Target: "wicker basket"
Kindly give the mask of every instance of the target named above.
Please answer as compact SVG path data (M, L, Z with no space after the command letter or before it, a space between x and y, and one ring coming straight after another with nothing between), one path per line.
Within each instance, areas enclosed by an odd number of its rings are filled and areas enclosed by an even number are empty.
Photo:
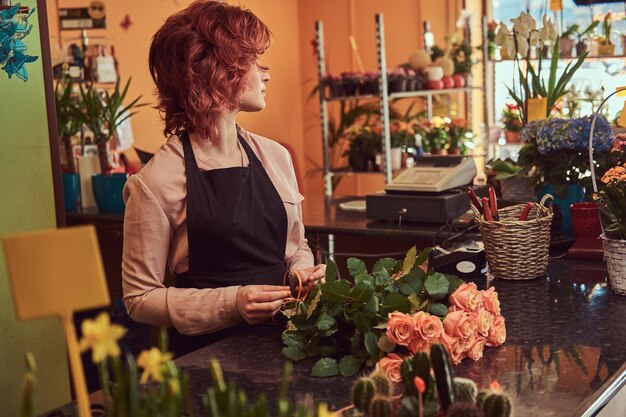
M626 240L619 240L607 238L603 233L602 238L605 258L609 275L610 285L615 292L622 295L626 295Z
M498 210L500 221L486 221L482 215L472 206L484 245L490 272L497 278L515 280L526 280L535 278L544 274L547 268L550 236L550 227L553 216L552 209L545 206L546 200L554 198L548 194L542 198L541 203L535 203L526 221L518 221L519 217L526 205L520 204Z

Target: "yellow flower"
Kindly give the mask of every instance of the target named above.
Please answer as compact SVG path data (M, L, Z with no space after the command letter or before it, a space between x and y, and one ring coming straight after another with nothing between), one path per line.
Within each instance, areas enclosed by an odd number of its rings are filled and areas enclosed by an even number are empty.
M95 320L87 319L83 321L81 327L83 335L79 345L81 353L92 348L92 361L95 363L100 363L107 357L119 357L120 351L117 341L122 338L126 331L123 326L110 323L110 319L107 313L103 312L98 315Z
M141 352L137 360L137 365L144 369L140 381L142 384L146 383L149 377L158 382L163 382L163 365L173 358L171 353L162 353L157 347L153 347L149 350L145 350Z

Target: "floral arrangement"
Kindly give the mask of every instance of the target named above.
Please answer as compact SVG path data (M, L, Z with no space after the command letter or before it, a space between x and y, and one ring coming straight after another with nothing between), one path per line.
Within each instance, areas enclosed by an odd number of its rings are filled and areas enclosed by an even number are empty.
M498 298L493 288L485 292L477 290L475 284L467 284L457 277L421 269L432 250L424 250L418 255L413 247L402 262L388 257L377 261L370 274L362 260L350 258L347 264L352 280L338 279L335 264L329 261L326 273L326 282L316 287L308 300L291 303L283 313L290 319L282 338L284 343L283 354L292 361L320 357L312 367L312 376L325 377L340 374L346 376L354 375L365 366L376 366L394 382L399 382L400 368L405 358L423 352L428 352L434 344L443 343L456 364L466 356L476 360L481 357L484 346L500 346L506 337L504 320L500 314Z
M342 415L351 417L362 416L366 417L395 416L417 417L422 416L470 416L509 417L512 411L511 402L498 383L493 381L489 389L479 391L475 382L467 378L455 377L449 362L449 357L443 345L434 345L430 355L422 353L402 363L401 380L404 391L402 395L392 397L393 387L388 378L378 370L368 375L359 378L354 384L352 392L352 405L342 410Z
M460 153L465 154L468 147L467 143L475 136L467 123L464 119L452 119L448 117L435 116L429 121L421 121L414 125L415 132L422 135L424 150L433 154L438 154L445 150L450 154Z
M446 117L447 123L445 127L447 132L448 140L447 148L446 149L448 154L459 154L457 153L465 154L467 151L467 143L473 139L474 135L467 121L461 118L450 119L449 122Z
M487 45L488 55L489 59L495 59L497 49L496 36L496 31L498 27L498 23L492 20L487 23Z
M511 31L502 21L495 38L496 43L501 46L502 57L512 57L517 65L518 84L516 89L514 72L514 84L506 88L519 107L523 124L528 123L528 100L542 98L546 99L545 117L549 117L550 113L555 105L567 91L567 85L586 57L587 53L581 54L573 65L569 64L557 80L557 73L559 61L559 39L558 32L554 24L546 14L543 18L543 27L539 29L536 22L529 14L522 12L517 18L512 19L513 25ZM539 54L536 66L532 59L532 52L534 48L542 49L552 46L552 55L548 71L549 75L547 84L542 73L544 67L542 53ZM522 66L520 60L524 61Z
M564 197L567 193L567 185L572 184L579 184L590 190L589 162L587 149L591 122L591 115L586 117L571 119L543 119L529 123L520 133L524 144L519 153L518 165L533 169L532 181L537 192L547 183L555 185L557 196ZM624 152L613 149L614 137L613 130L606 118L600 117L596 120L593 142L596 172L602 174L624 157Z
M412 126L405 122L399 121L392 121L390 124L390 137L391 147L400 147L404 150L415 146L415 132Z
M502 118L500 120L504 125L505 131L516 132L520 132L523 126L519 106L516 104L506 104L502 114Z
M601 182L605 185L598 197L600 214L604 232L609 239L626 240L626 163L609 169L602 177Z

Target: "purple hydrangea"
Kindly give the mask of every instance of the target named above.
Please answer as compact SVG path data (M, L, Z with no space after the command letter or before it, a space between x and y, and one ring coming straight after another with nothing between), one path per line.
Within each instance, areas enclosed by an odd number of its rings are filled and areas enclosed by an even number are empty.
M593 116L584 116L584 117L573 119L545 119L531 122L522 130L521 135L522 140L526 143L536 142L538 153L546 155L551 152L565 149L574 150L583 150L588 148L588 140ZM614 132L608 120L602 116L598 116L594 130L593 144L594 150L601 152L611 149L614 139Z

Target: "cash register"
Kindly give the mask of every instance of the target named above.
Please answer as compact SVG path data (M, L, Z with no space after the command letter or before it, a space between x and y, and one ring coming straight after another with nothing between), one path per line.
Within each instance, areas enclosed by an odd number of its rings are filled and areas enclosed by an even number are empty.
M433 223L445 223L460 216L469 210L469 200L462 187L471 185L476 174L476 167L472 157L452 155L421 156L416 162L416 165L404 171L385 187L385 191L366 196L366 217L369 219L399 222L406 221ZM478 194L486 194L486 187L475 187Z

